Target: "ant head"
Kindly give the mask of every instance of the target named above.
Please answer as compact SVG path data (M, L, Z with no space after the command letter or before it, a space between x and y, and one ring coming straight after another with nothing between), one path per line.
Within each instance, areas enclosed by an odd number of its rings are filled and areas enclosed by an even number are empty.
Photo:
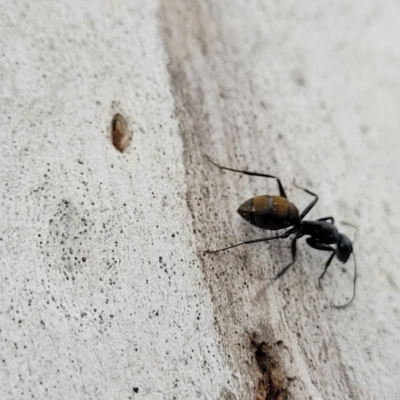
M340 261L344 263L348 260L350 256L353 251L353 247L352 243L349 238L345 235L343 234L339 234L339 240L337 244L337 248L336 253L337 257Z

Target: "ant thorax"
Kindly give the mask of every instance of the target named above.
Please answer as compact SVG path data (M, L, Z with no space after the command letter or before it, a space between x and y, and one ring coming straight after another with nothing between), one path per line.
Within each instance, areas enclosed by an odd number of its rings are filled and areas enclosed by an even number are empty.
M324 221L312 220L307 221L302 221L300 224L299 232L305 235L309 235L316 241L326 244L336 244L339 240L339 233L337 228L334 224Z

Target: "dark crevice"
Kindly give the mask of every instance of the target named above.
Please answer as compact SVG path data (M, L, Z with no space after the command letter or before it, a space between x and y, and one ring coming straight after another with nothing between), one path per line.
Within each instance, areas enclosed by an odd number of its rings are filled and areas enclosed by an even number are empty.
M284 371L277 357L277 351L274 345L268 344L264 342L258 343L252 340L252 345L255 350L255 356L258 367L262 376L257 378L256 387L255 400L285 400L287 397L287 379Z

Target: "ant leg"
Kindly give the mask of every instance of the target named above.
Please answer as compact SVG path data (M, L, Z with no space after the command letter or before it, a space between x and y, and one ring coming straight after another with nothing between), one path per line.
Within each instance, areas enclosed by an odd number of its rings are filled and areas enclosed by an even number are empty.
M312 238L308 238L306 241L309 246L318 250L327 251L331 251L332 253L325 264L325 267L323 272L318 279L319 288L321 288L321 280L325 274L333 258L336 253L336 250L330 246L325 244L323 244L316 242Z
M287 197L283 188L283 186L279 178L275 176L267 174L263 174L255 172L247 171L243 170L239 170L231 168L225 167L219 165L213 161L206 155L206 158L214 165L221 169L227 170L244 174L252 176L256 176L270 178L276 179L279 187L280 195L281 197L286 198L288 198Z
M274 279L278 279L280 277L295 263L296 259L296 250L297 252L296 240L302 236L303 235L296 235L293 239L291 243L292 261L281 271L276 275Z
M333 225L334 223L334 218L332 217L325 217L317 219L317 221L330 221Z
M325 265L325 267L323 272L318 279L318 284L320 289L322 288L321 281L321 280L325 274L335 254L335 252L332 252L332 253L328 259Z
M356 266L356 259L354 253L352 253L354 260L354 269L353 288L353 293L351 299L346 303L342 305L334 305L335 308L340 309L347 307L354 299L355 298L356 290L357 273Z
M293 181L294 186L295 186L300 189L311 195L315 197L310 203L302 212L300 215L300 219L301 221L315 205L318 200L318 196L314 193L310 191L309 190L299 186L294 182Z
M205 253L215 253L226 250L243 245L244 244L249 244L269 241L277 239L286 238L291 235L294 231L292 228L281 235L270 237L257 239L246 241L230 246L221 249L213 250L206 250Z

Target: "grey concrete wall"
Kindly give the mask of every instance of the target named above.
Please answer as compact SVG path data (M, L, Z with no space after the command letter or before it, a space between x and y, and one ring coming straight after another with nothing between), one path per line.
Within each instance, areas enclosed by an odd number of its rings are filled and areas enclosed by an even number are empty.
M394 1L309 2L152 0L144 2L3 2L0 30L1 127L0 284L0 397L6 399L348 399L395 399L399 391L400 327L399 217L395 207L400 194L400 50L399 33L400 5ZM311 199L293 186L293 180L321 196L309 219L333 215L340 230L353 238L353 230L339 221L347 221L359 226L355 247L358 269L357 295L351 306L339 311L331 305L348 300L352 290L353 264L334 261L318 290L317 282L328 254L311 249L300 239L296 265L277 282L271 278L290 261L290 240L248 245L210 256L203 251L269 235L247 224L235 211L243 201L257 194L277 193L276 182L220 171L204 158L205 153L223 165L279 175L290 199L302 209ZM123 154L111 146L111 119L118 112L126 119L133 140Z

